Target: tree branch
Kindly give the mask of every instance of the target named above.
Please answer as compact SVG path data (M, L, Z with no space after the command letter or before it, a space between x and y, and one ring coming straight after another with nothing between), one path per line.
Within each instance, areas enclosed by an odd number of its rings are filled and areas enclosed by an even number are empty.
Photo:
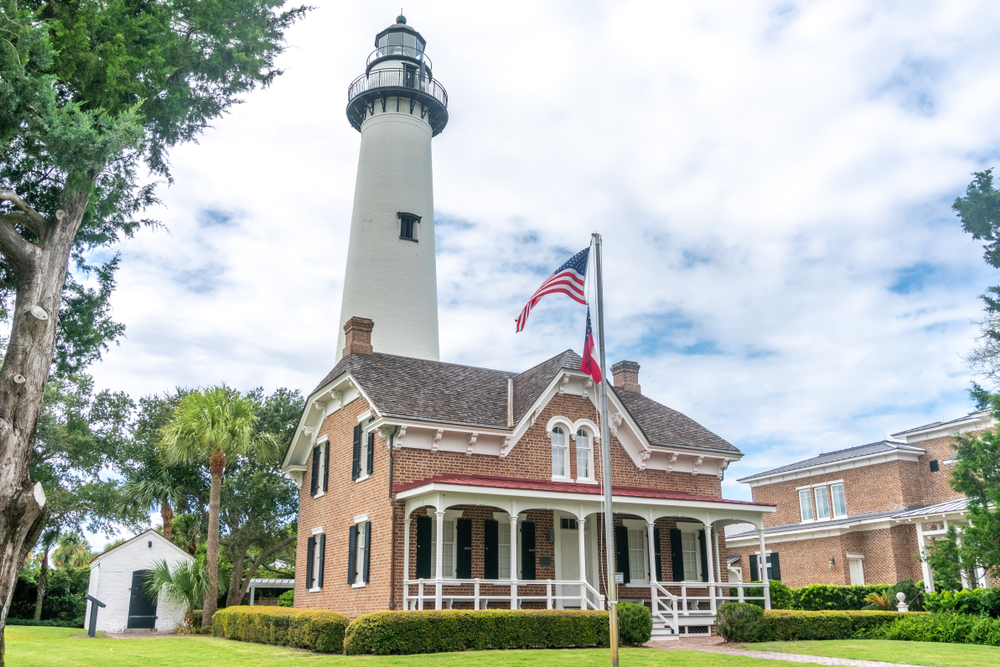
M260 555L247 571L246 575L241 586L240 595L234 604L240 604L247 593L251 579L263 562L268 558L293 541L297 539L297 534L288 537L278 544Z
M21 222L17 214L0 214L0 251L16 268L21 269L25 268L29 261L33 246L16 230L15 225Z
M48 229L49 223L47 219L36 211L15 193L9 190L0 190L0 201L9 201L21 211L28 220L25 224L40 238L44 237L44 232Z

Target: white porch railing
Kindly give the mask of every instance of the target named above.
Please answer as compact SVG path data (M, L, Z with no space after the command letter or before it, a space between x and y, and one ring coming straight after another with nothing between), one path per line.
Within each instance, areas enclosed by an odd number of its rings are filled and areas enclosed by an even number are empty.
M521 580L473 579L469 580L447 579L439 581L432 579L418 579L404 581L403 599L404 609L453 608L454 602L470 602L475 610L490 608L490 603L503 603L504 608L517 609L525 602L545 602L547 609L569 606L584 609L605 610L605 597L584 580ZM543 587L546 592L542 595L519 592L529 587L534 588ZM471 588L471 595L467 590L450 592L445 589ZM567 589L578 591L574 594L565 594ZM508 592L499 592L498 589L506 588Z

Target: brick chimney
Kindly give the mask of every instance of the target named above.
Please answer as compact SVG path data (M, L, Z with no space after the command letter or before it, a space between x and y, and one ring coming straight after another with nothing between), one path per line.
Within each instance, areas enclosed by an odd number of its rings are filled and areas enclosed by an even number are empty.
M354 354L373 355L373 348L371 342L371 335L374 324L372 320L359 317L353 317L348 320L344 326L345 338L345 347L343 351L343 356Z
M640 367L637 362L622 360L611 366L614 386L630 392L641 393L641 388L638 381L638 372Z

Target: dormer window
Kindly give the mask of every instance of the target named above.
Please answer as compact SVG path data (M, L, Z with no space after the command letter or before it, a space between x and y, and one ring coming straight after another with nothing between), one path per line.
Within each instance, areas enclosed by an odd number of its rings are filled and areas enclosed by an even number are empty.
M400 239L409 241L418 242L418 227L421 217L414 214L401 212L398 214L400 222Z
M568 463L568 450L566 433L563 428L559 426L555 426L552 430L551 435L552 459L552 476L555 478L569 478Z

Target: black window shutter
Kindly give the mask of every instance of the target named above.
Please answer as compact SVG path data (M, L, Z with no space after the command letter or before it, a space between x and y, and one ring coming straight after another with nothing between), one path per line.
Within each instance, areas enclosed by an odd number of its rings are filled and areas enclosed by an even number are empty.
M654 549L655 571L655 576L657 581L662 581L662 560L661 537L659 528L654 528Z
M317 578L317 587L322 588L324 584L325 545L325 533L320 533L317 547L319 550L319 558Z
M685 577L683 552L682 531L676 528L670 530L671 554L672 560L673 580L677 582L684 581Z
M626 584L630 583L630 568L628 546L628 529L624 526L616 526L614 531L617 562L616 572L622 572L624 576L623 582Z
M499 579L499 523L495 520L486 520L484 523L484 579Z
M702 582L709 582L709 567L707 551L707 545L706 541L707 537L707 533L704 529L699 532L700 540L700 557L702 569Z
M456 559L456 577L462 579L472 579L472 520L461 518L456 521L457 552Z
M769 574L769 579L772 580L780 581L781 579L779 556L778 552L772 552L768 557L771 567Z
M312 460L311 483L311 488L310 495L315 496L318 491L319 452L319 448L317 447L313 449Z
M758 562L758 556L752 554L749 556L750 566L750 581L759 581Z
M369 433L368 436L367 466L366 470L369 475L373 473L374 453L374 449L375 433Z
M314 587L313 584L313 567L315 548L315 537L312 536L307 539L307 552L306 575L306 589L308 590Z
M353 442L352 475L352 480L357 480L360 476L360 452L361 442L362 426L359 424L354 427Z
M331 446L330 442L327 442L324 447L325 451L324 458L325 458L324 467L324 477L322 481L322 489L324 493L328 491L328 484L330 472L329 459L330 461L330 450Z
M416 519L416 579L429 579L431 575L431 541L432 521L431 517L425 516L418 516Z
M520 579L525 580L534 580L536 577L536 571L535 524L532 522L521 522L521 574Z
M371 535L371 522L365 522L365 560L363 566L363 582L368 583L369 579L371 552L372 552Z
M349 526L349 547L348 570L348 581L349 585L355 584L356 570L357 542L357 530L356 525Z

